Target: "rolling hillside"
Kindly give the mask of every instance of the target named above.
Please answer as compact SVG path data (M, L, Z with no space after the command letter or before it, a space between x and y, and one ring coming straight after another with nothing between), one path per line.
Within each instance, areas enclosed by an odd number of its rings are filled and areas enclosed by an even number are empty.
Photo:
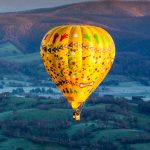
M115 39L118 47L120 47L119 41L127 42L125 46L134 43L138 42L142 39L143 43L149 39L150 27L149 29L150 21L150 2L88 2L86 3L82 3L70 5L65 6L51 9L40 9L31 11L14 13L6 13L0 15L0 20L4 20L0 24L0 41L7 41L7 40L11 41L17 45L21 48L26 52L38 51L39 49L40 42L43 36L48 30L54 26L63 24L74 23L87 24L96 25L104 28L110 32ZM120 51L124 46L122 46L118 50ZM129 51L130 49L125 50Z
M8 42L7 42L0 44L0 55L1 59L3 56L4 58L8 56L14 56L22 54L22 52L14 45Z
M16 150L61 150L78 150L82 149L89 150L95 150L99 149L108 150L149 150L150 142L150 133L149 135L150 127L149 125L150 119L148 115L150 103L148 102L133 102L122 98L104 97L91 97L89 101L86 104L81 114L81 120L77 122L72 120L72 111L68 105L66 99L61 99L58 101L49 98L47 99L43 99L39 97L35 98L30 97L26 98L18 98L13 96L7 97L1 95L0 100L0 148L3 150L10 150L12 147Z
M138 1L126 2L100 1L95 2L90 2L68 5L60 7L54 8L39 9L35 10L21 12L15 13L6 13L0 14L0 20L2 20L0 23L0 45L8 42L18 49L21 53L25 54L39 52L40 43L45 33L50 29L55 26L63 24L70 24L74 23L81 24L87 24L99 26L109 31L114 39L116 46L117 53L116 60L111 73L116 74L122 74L149 78L150 71L149 67L150 63L149 56L150 58L150 44L149 42L150 38L149 33L150 35L150 2L142 2ZM3 70L7 69L8 64L11 63L9 57L4 59L0 63ZM1 51L0 57L5 56ZM36 67L35 61L32 62ZM16 63L16 67L20 65Z

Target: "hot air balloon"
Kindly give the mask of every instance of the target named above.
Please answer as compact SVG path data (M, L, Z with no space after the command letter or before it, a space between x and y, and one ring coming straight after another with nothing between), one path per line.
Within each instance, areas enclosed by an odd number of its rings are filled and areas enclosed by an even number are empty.
M48 31L48 33L44 37L41 43L41 56L43 60L44 65L53 82L57 85L59 89L64 95L74 110L73 117L76 120L80 120L80 115L83 105L87 99L103 80L109 71L113 63L115 55L115 47L114 42L112 38L107 31L99 27L87 25L61 25L63 26L58 26Z

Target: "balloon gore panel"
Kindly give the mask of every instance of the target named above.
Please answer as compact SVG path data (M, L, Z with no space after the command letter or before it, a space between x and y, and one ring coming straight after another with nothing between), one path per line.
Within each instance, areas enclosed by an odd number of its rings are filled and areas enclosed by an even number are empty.
M83 25L66 25L62 26L59 26L55 28L50 30L44 37L41 44L41 55L46 69L49 75L51 76L52 80L58 87L60 89L71 105L73 109L77 109L82 103L86 101L89 96L98 86L103 80L109 71L113 63L115 55L115 46L113 40L109 34L103 29L95 26Z

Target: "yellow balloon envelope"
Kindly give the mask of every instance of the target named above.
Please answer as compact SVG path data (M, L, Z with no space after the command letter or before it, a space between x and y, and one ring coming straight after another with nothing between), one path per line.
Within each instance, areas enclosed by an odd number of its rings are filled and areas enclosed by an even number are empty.
M64 26L59 26L52 29L45 35L42 41L41 46L41 55L46 69L48 73L51 77L53 81L58 87L62 92L69 102L74 110L78 110L87 99L89 96L98 86L103 80L109 71L113 63L115 55L115 46L113 40L109 34L103 29L95 26L83 25L62 25ZM77 118L74 119L78 120Z

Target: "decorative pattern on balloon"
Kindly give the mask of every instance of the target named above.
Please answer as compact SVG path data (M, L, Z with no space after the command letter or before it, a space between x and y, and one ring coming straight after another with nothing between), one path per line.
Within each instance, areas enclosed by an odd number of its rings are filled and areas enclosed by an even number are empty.
M55 28L54 30L50 30L44 37L41 44L41 56L43 60L46 69L48 73L51 77L53 82L55 82L59 89L60 89L71 105L73 109L77 110L87 99L90 95L99 85L103 80L109 71L113 63L115 55L115 47L114 42L108 32L101 28L95 26L83 25L66 25L60 26Z

